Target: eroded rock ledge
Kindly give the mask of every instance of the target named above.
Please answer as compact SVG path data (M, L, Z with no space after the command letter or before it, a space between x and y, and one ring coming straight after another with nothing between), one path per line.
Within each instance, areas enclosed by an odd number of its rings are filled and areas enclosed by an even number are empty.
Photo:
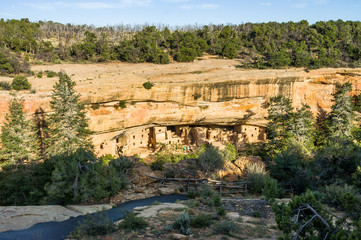
M128 133L136 133L140 130L158 126L227 126L246 125L263 127L266 123L264 119L267 113L264 104L269 98L280 94L291 98L296 107L303 102L309 104L314 112L320 107L327 111L330 110L332 96L336 83L341 83L349 81L354 85L354 93L358 93L361 86L361 69L326 69L314 70L307 72L302 69L268 70L241 70L234 67L240 63L236 60L213 59L198 61L191 63L178 63L166 65L114 63L98 64L84 64L40 65L31 67L33 71L48 70L57 71L64 70L77 84L76 89L82 96L82 100L86 103L91 128L94 132L94 143L100 155L107 153L115 154L118 137ZM26 111L31 114L40 109L45 113L49 112L49 103L52 87L57 78L44 78L38 79L34 77L29 79L36 91L35 95L25 91L21 93L25 100ZM4 114L7 110L7 102L11 97L8 91L0 91L0 121L4 120ZM155 84L149 91L141 85L148 80ZM126 104L125 108L119 107L119 100ZM10 81L11 79L2 77L0 80Z

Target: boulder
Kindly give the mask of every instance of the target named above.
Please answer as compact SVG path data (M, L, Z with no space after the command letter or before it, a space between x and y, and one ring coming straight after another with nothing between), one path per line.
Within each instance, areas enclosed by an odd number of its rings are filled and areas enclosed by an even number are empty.
M138 207L134 208L134 211L140 213L136 216L147 218L156 217L160 211L165 210L170 210L175 209L186 208L186 206L182 204L176 203L163 203L163 204L147 206L143 207Z
M81 213L83 215L89 214L97 212L104 210L108 210L112 208L112 205L108 204L101 204L97 205L67 205L66 208L71 210L74 211Z
M228 212L226 215L226 217L230 219L235 220L240 218L240 214L237 212Z
M133 182L132 183L138 186L143 186L151 183L157 181L157 180L150 177L148 177L148 176L158 177L159 177L159 173L152 171L152 169L148 166L147 166L143 163L139 164L139 165L137 164L133 169L133 176L137 176L137 178L133 180Z
M258 163L262 165L264 165L264 163L262 161L261 157L257 156L244 156L246 157L241 157L237 159L234 163L234 165L235 165L239 168L242 173L243 176L246 172L247 165L250 163Z
M76 217L82 214L80 212L71 210L59 205L46 205L42 206L10 206L0 207L0 232L14 230L20 230L29 228L37 223L55 221L64 221L72 217Z
M174 194L175 193L175 189L174 188L162 187L158 189L159 193L159 194L164 195Z
M175 240L182 240L189 239L189 237L185 235L176 233L175 233L173 234L172 235L172 239Z
M223 169L218 171L218 176L224 181L230 182L237 181L238 181L241 175L242 175L242 171L236 166L231 162L225 162Z

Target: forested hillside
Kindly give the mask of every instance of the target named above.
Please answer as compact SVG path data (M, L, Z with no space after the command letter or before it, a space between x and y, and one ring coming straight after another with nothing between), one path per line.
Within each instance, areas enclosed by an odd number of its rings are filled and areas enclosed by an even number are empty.
M75 62L84 61L99 62L117 60L125 62L147 62L161 64L166 64L172 61L185 62L190 62L206 53L226 58L238 58L242 59L240 66L256 68L279 68L288 66L314 68L327 67L361 67L361 21L332 21L310 24L306 21L281 23L274 22L264 23L249 23L228 26L220 25L171 27L161 26L139 26L122 25L97 28L93 26L64 24L52 22L31 22L27 19L15 20L8 20L0 19L0 74L15 74L28 71L28 63L40 63L45 62L60 63L66 61Z

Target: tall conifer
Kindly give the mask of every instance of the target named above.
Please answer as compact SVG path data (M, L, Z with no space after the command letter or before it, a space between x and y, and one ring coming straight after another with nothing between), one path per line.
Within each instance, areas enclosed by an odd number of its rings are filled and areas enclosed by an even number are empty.
M353 119L354 117L352 107L351 96L348 96L352 89L352 85L349 83L344 83L334 95L333 93L334 99L334 105L332 106L332 110L330 114L330 122L331 138L338 139L351 136L353 126L354 128Z
M24 112L23 99L18 99L15 95L14 98L10 101L9 106L9 112L5 116L5 122L2 128L1 134L2 152L4 158L11 163L23 163L29 161L35 160L38 155L38 151L37 138L34 129L30 120L26 118Z
M293 112L292 101L288 98L282 96L278 96L270 99L270 103L268 109L268 115L267 120L269 120L267 127L267 138L270 140L271 152L274 151L276 152L284 150L289 146L290 140L292 137L292 133L291 129L293 118Z
M64 154L69 155L76 152L80 148L87 150L92 150L92 144L90 138L91 132L88 127L87 119L85 115L84 106L79 100L80 94L76 93L74 89L75 84L66 73L59 73L59 81L54 86L53 92L51 96L52 100L50 103L54 112L50 115L49 125L50 133L50 139L47 151L50 155L55 155Z

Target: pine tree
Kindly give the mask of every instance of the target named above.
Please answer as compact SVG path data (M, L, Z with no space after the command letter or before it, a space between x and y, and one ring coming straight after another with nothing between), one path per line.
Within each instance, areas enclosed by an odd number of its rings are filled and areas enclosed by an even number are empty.
M332 106L332 110L330 114L330 122L331 138L335 139L339 139L351 136L352 130L354 126L353 123L353 117L354 117L352 109L351 97L349 95L352 89L352 85L349 83L344 83L340 88L334 95L333 93L334 99L334 105Z
M80 148L87 150L92 150L93 148L90 138L91 131L89 130L86 115L85 117L84 105L79 102L80 94L76 93L74 89L75 84L66 73L59 73L59 81L54 86L53 92L51 96L52 100L50 103L54 112L50 115L49 123L50 135L49 144L46 152L52 155L66 154L69 155L75 152Z
M3 159L4 157L8 162L13 163L19 163L21 164L25 162L31 161L36 159L38 155L37 142L37 138L34 129L30 120L26 119L24 112L23 99L18 99L15 95L14 98L10 101L9 106L9 112L5 116L5 120L4 126L2 126L1 138Z

